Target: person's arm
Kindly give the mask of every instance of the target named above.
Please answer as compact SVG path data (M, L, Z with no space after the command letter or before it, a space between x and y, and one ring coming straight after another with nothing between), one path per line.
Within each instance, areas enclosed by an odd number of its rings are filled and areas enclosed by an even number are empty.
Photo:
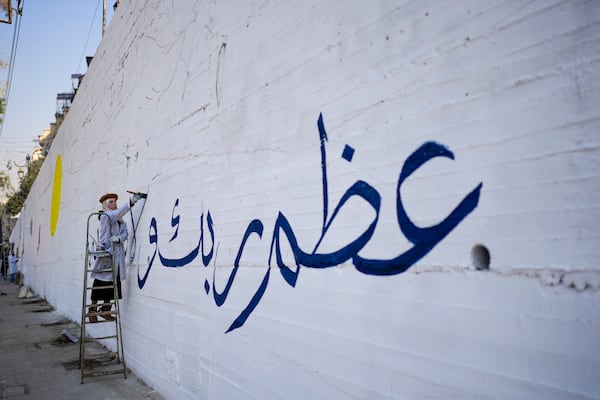
M128 236L128 231L127 224L122 222L119 234L119 238L121 243L122 243L127 240Z
M103 213L100 218L100 227L99 242L103 249L110 249L110 226L111 224L110 219L107 213Z
M132 202L128 201L123 205L114 210L107 211L106 210L105 215L107 215L110 220L111 223L116 223L116 221L122 217L130 210L131 206L131 203Z

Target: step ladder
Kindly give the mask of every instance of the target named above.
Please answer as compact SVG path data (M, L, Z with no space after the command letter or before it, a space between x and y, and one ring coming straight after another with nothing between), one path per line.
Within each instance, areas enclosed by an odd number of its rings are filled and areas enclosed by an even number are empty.
M117 283L117 274L113 256L111 252L100 249L97 229L95 237L90 230L95 228L89 224L95 215L99 219L103 212L96 212L89 215L87 222L85 261L82 302L79 365L81 372L81 383L83 384L86 377L102 376L122 373L127 379L127 371L124 357ZM112 301L97 304L95 310L90 310L93 280L88 277L92 271L96 257L110 257L111 268L96 272L112 272L114 282L106 282L106 286L98 286L94 289L112 289L114 294ZM106 359L106 355L94 357L86 354L86 343L110 339L115 339L116 352L111 352L109 361ZM89 324L95 325L100 324L108 326L114 325L114 334L88 338L86 330ZM110 305L110 311L102 311L99 307ZM117 369L110 365L112 359L116 359Z

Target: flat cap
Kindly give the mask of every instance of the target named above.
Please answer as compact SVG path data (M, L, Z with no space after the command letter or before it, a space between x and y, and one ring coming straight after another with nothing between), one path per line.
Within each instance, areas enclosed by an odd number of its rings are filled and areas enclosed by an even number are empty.
M113 198L116 200L118 200L118 195L114 193L106 193L100 197L99 202L102 203L106 200L112 198Z

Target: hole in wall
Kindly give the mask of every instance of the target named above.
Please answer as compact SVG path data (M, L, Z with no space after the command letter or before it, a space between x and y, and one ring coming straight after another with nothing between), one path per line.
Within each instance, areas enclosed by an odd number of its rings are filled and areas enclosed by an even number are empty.
M471 253L472 262L475 268L480 271L485 271L489 270L490 264L490 253L486 246L481 244L477 244L472 248Z

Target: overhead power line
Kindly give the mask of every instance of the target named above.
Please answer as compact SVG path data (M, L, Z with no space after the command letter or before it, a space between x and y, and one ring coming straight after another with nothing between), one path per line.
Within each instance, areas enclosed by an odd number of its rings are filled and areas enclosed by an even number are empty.
M0 140L0 157L6 152L14 152L16 151L28 153L32 151L37 145L36 144L37 141L29 138L11 137L2 137Z
M21 22L21 18L23 11L24 0L19 0L18 3L17 10L16 8L17 14L15 20L12 42L11 51L8 74L7 78L6 91L4 103L4 118L0 122L0 137L1 137L4 125L4 120L6 116L6 112L8 107L12 80L16 59L16 55L18 46L20 31ZM10 9L9 12L13 12Z
M96 16L100 3L101 0L99 0L97 4L96 8L94 12L88 33L82 52L76 71L78 73L81 66L81 65L90 37Z

